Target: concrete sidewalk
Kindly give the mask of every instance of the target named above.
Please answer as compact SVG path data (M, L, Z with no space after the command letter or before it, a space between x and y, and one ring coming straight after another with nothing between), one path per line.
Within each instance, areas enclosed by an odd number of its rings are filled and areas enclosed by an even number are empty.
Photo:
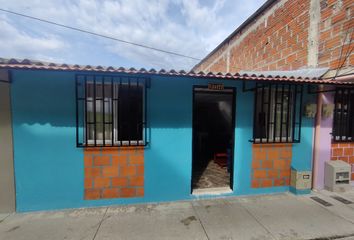
M93 239L97 240L108 239L221 239L336 239L354 240L354 204L344 204L332 198L335 194L324 191L304 196L296 196L289 194L285 194L205 200L119 207L112 207L23 214L0 215L0 239L4 240L79 239ZM334 205L326 207L312 200L311 196L317 196ZM344 194L339 194L344 198L354 202L354 191Z

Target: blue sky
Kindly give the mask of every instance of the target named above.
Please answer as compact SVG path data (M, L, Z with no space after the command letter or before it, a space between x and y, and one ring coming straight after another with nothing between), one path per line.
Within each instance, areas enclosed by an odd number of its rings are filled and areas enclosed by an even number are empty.
M139 0L111 0L107 1L97 0L45 0L21 0L0 0L1 8L21 13L118 38L199 58L203 58L263 4L266 0L151 0L147 1ZM1 31L0 44L0 57L11 58L27 58L45 61L74 64L86 64L107 66L140 67L150 68L183 69L188 70L199 61L173 56L113 41L84 34L24 18L7 14L0 12L0 27Z

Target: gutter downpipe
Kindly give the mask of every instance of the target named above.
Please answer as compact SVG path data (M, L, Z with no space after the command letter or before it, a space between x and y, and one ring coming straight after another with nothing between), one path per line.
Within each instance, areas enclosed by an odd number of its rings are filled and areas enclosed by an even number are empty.
M318 93L317 98L317 103L315 127L314 140L313 162L313 169L312 186L312 190L316 189L317 183L318 169L319 157L320 145L319 147L320 141L320 136L322 113L323 97L323 93ZM319 88L320 91L324 90L322 84Z

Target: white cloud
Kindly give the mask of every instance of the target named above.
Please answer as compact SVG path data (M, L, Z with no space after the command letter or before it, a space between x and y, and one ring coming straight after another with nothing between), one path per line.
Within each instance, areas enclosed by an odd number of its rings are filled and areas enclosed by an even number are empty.
M0 5L4 8L95 32L114 37L199 58L203 57L210 51L238 26L249 15L265 0L240 1L228 0L212 1L208 4L200 0L153 0L147 1L131 0L107 1L94 0L64 1L49 0L45 1L35 0L29 2L25 0L12 1L0 0ZM34 58L38 57L56 60L63 60L70 63L77 62L87 64L107 64L115 65L117 61L124 66L126 60L138 67L144 67L188 69L198 62L196 61L178 57L105 39L98 38L51 26L18 17L0 15L0 28L4 37L0 37L0 50L2 55L18 57L23 56Z
M43 51L57 52L65 48L65 44L63 42L59 37L52 34L43 34L40 36L32 36L28 33L20 30L15 27L5 20L1 20L0 23L1 34L0 47L0 51L3 56L10 56L14 55L19 56L35 55L39 55Z

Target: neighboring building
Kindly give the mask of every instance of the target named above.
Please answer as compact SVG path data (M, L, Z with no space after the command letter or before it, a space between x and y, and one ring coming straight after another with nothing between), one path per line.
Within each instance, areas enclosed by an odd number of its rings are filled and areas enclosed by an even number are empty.
M69 65L48 64L41 62L0 59L1 85L1 100L2 106L0 136L2 150L0 169L6 168L6 184L0 188L0 196L8 195L7 199L0 198L3 202L1 211L10 211L14 206L14 188L16 193L16 211L28 211L149 202L169 201L205 197L271 193L289 191L290 168L311 170L313 129L314 119L302 112L304 103L315 101L315 95L307 93L307 87L316 88L319 84L348 86L352 83L314 78L219 74L196 74L192 72L161 71ZM265 115L255 114L261 110L266 111ZM255 101L263 104L255 109ZM266 141L273 144L260 144Z
M289 71L293 74L297 72L307 72L303 69L311 68L328 69L327 73L322 78L350 81L354 81L354 1L350 0L268 0L264 5L219 45L212 52L192 69L196 72L201 71L210 72L241 72L261 74L273 74L268 71ZM353 166L352 180L354 180L354 129L353 125L354 119L354 90L344 90L332 88L318 94L317 108L318 112L317 117L315 135L313 184L314 188L322 189L324 184L324 162L332 160L344 160ZM323 108L326 108L335 102L335 117L321 116Z

